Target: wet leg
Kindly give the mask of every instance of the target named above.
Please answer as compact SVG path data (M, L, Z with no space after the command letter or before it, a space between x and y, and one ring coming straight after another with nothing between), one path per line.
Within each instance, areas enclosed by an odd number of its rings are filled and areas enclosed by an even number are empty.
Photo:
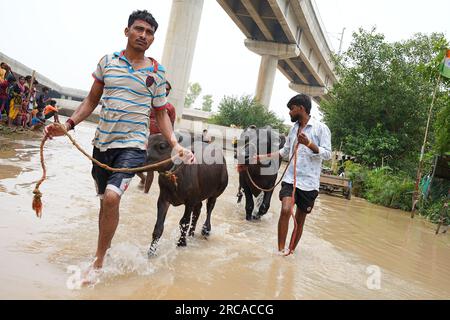
M149 249L148 254L149 257L155 256L157 251L158 243L163 233L164 229L164 225L165 219L170 205L171 204L160 197L159 197L157 205L157 211L158 209L157 218L153 233L153 238L152 243Z
M209 198L207 204L207 217L202 230L202 235L205 237L209 237L211 230L211 215L216 203L217 198Z
M278 249L281 253L285 248L285 247L287 235L291 213L292 198L290 197L286 197L282 199L282 207L278 224Z
M254 208L253 193L252 195L251 191L249 187L244 187L244 192L246 200L246 208L245 206L246 212L246 219L247 221L251 221Z
M307 213L303 212L299 209L297 208L296 214L295 218L296 218L297 225L297 229L295 234L293 233L291 241L294 241L294 245L293 248L290 248L292 252L294 252L302 236Z
M103 266L103 262L106 251L111 247L111 242L113 238L119 222L119 212L120 196L116 193L107 189L101 204L99 223L99 232L98 245L96 255L96 259L94 263L94 269L101 269Z
M140 181L138 187L139 189L143 189L144 187L145 182L146 178L146 177L145 173L141 172L135 174L140 178Z
M193 213L189 234L190 237L194 237L196 227L201 211L202 207L202 203L200 203L200 204L194 207Z
M261 205L259 208L259 210L257 216L254 218L259 219L267 213L270 207L270 203L273 193L273 191L269 192L264 192L264 197Z
M186 204L185 207L185 211L179 225L181 234L180 238L178 242L178 247L183 247L187 246L186 237L187 230L188 230L191 218L192 210L193 210L192 206Z
M145 181L144 192L146 194L148 194L152 184L154 177L154 171L149 171L147 174Z

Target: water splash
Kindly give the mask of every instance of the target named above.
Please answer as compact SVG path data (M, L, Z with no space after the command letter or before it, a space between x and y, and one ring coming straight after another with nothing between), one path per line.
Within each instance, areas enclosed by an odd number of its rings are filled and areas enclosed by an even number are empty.
M94 261L94 257L87 261L82 262L78 265L72 266L68 266L67 272L72 274L67 281L67 287L72 290L78 290L84 287L88 287L93 288L99 284L111 282L120 277L133 275L144 276L153 275L156 271L156 267L149 261L144 247L135 244L127 243L120 243L109 249L104 261L104 267L100 270L94 270L92 267Z

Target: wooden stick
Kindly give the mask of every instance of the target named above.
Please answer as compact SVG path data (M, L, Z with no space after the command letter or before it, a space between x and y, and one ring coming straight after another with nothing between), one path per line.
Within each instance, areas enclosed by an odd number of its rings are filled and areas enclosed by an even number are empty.
M433 107L435 102L436 94L440 83L441 75L439 72L436 84L433 94L431 105L429 111L428 118L424 140L421 150L419 165L417 172L416 182L414 191L413 196L412 210L411 214L411 218L415 218L415 212L416 206L420 199L419 186L422 175L423 162L425 151L428 134L429 130Z

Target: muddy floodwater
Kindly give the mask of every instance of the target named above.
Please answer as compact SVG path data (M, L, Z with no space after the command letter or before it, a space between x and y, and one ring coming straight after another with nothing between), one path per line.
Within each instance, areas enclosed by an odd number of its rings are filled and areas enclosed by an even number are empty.
M230 180L227 190L218 200L212 216L212 235L205 241L198 232L194 239L188 239L188 248L178 249L176 243L179 235L178 224L183 212L183 207L169 208L158 256L148 260L146 255L156 218L156 203L159 190L157 183L153 184L150 195L145 195L138 187L139 178L135 178L122 201L120 224L98 283L94 286L78 289L79 273L89 265L95 252L98 232L97 219L99 202L90 173L91 163L71 145L67 138L59 138L47 143L45 151L48 179L41 188L44 206L42 220L37 219L31 208L33 186L41 175L39 156L39 135L16 135L9 137L3 134L0 139L0 299L238 299L450 299L450 238L448 234L435 235L435 226L421 218L410 219L409 213L372 205L361 199L354 198L350 201L337 196L320 195L313 212L307 219L304 234L296 254L287 258L276 255L276 233L280 204L276 189L269 212L261 221L250 223L245 220L244 205L236 203L238 179L231 153L227 155ZM92 123L78 126L74 136L90 154L95 127ZM205 218L205 207L199 221L199 231Z

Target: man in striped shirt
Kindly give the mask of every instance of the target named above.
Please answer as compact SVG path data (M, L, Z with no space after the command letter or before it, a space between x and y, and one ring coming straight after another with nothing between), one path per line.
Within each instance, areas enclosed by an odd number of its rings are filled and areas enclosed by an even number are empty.
M126 50L103 56L93 74L94 80L90 93L66 123L67 130L71 130L79 123L86 119L98 105L101 98L104 102L100 115L100 119L93 142L94 148L93 157L101 162L115 168L134 168L143 165L146 159L147 138L149 129L149 118L151 110L155 110L156 120L162 133L177 153L182 152L186 163L191 163L195 160L192 152L181 147L174 134L171 122L165 108L167 104L165 69L154 59L145 57L145 53L154 40L154 34L158 28L158 24L152 15L147 10L134 12L129 16L128 26L125 30L125 35L128 39ZM109 249L119 221L119 206L121 197L126 190L134 174L124 173L112 173L101 168L94 164L92 172L100 199L99 228L99 235L96 259L93 264L93 269L102 269L105 252ZM54 125L46 126L45 133L49 138L65 134L62 129Z

